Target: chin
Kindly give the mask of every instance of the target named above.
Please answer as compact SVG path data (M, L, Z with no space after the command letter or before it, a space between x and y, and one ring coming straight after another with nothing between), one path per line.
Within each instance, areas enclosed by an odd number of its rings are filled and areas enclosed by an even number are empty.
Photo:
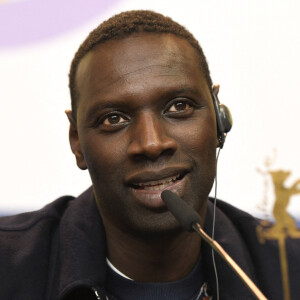
M148 216L144 216L143 218L137 218L133 221L127 222L127 225L123 224L123 228L126 230L126 234L129 234L138 238L143 239L151 240L166 237L170 237L175 236L179 234L184 231L178 222L175 218L170 212L167 211L163 213L156 213L150 212Z

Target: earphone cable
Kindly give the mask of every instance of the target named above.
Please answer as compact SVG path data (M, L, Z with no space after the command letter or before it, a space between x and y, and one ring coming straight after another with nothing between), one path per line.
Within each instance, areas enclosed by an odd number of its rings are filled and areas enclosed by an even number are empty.
M218 160L221 148L219 148L217 153L216 160L216 166L215 185L215 192L214 199L213 218L212 235L212 239L214 239L215 231L215 227L216 211L217 193L217 176ZM217 300L219 300L219 286L217 269L215 261L215 254L213 248L212 250L212 258L215 275L216 283L216 288Z

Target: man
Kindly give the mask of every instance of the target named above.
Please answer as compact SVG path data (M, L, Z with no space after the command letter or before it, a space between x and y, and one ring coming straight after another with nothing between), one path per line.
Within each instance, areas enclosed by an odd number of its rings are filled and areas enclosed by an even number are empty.
M213 87L205 57L198 43L190 33L180 25L162 15L148 11L132 11L117 15L102 24L92 32L80 47L73 60L70 73L70 86L73 110L66 113L70 123L70 144L79 168L89 170L93 186L76 199L72 197L62 197L39 211L2 219L0 227L1 299L206 299L212 295L215 300L219 294L220 299L253 299L252 295L231 270L219 257L215 257L218 276L217 282L211 251L198 235L184 231L166 207L160 196L162 191L166 189L173 191L198 212L208 233L212 231L212 206L208 201L216 170L216 149L224 142L217 124L213 99L217 96L218 86ZM216 214L216 238L244 270L272 300L282 298L282 292L278 252L274 242L264 246L257 243L255 227L258 223L254 218L220 201ZM292 296L296 297L297 283L293 281L291 285Z

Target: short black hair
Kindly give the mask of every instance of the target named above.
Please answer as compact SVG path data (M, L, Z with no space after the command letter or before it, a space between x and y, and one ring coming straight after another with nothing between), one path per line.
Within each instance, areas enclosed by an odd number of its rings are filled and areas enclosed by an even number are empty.
M212 82L207 61L202 49L198 42L194 37L187 29L170 18L155 12L147 10L133 10L118 14L105 21L92 31L78 49L72 61L69 76L69 85L71 97L71 105L74 118L76 119L77 102L79 97L79 93L76 88L75 78L78 66L82 58L95 46L109 40L116 40L125 38L136 33L169 33L187 40L196 50L200 59L200 67L207 82L209 89L212 90Z

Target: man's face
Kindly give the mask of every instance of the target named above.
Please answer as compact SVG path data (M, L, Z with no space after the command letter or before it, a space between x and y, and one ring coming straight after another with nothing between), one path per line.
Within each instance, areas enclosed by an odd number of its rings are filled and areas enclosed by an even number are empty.
M84 57L79 65L76 77L76 82L79 95L77 114L77 130L71 136L71 145L76 156L79 167L88 168L93 184L96 198L105 226L112 226L130 234L155 234L168 232L178 228L178 224L167 210L160 197L162 190L168 189L176 193L204 216L208 194L212 186L215 173L215 151L217 142L215 114L209 88L199 67L199 58L195 49L185 40L170 34L139 34L120 40L112 40L97 46Z

